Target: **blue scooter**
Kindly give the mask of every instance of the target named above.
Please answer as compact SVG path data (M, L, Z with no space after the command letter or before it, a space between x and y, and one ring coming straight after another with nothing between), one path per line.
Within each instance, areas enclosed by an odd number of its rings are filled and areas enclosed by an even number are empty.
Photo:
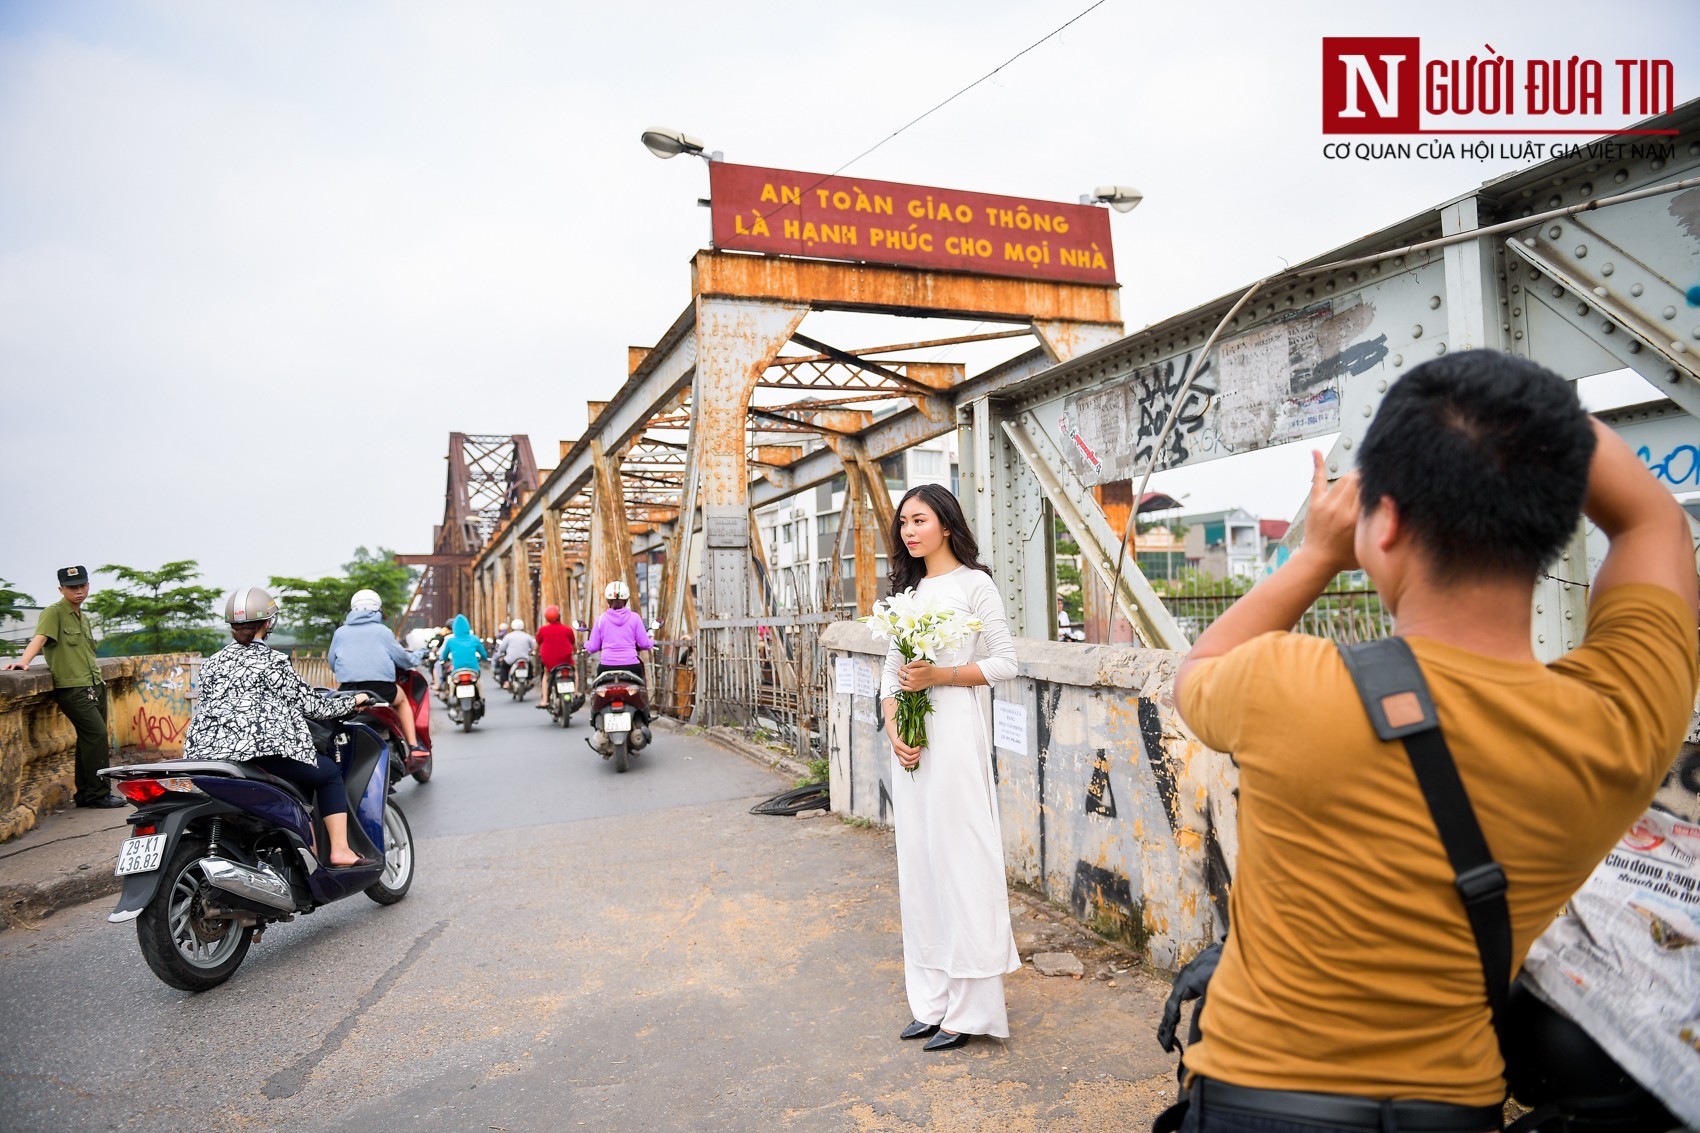
M403 899L414 873L414 852L408 820L390 796L389 754L384 735L358 716L330 725L309 721L316 747L342 765L350 813L347 839L357 854L379 860L369 867L335 868L319 857L329 842L312 800L294 785L247 762L180 760L102 770L137 808L129 817L133 835L123 843L116 872L125 880L111 923L135 920L139 945L149 967L166 984L185 991L204 991L227 981L268 926L360 892L387 906Z

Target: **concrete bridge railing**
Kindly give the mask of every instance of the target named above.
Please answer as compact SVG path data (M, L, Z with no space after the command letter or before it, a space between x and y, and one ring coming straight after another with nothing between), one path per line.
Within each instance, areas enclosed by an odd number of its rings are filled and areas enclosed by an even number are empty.
M71 805L76 734L53 700L53 683L45 665L38 664L25 671L0 671L0 843L32 829L40 817ZM108 737L121 762L146 762L179 754L190 716L201 657L192 653L103 659L99 664L109 692Z
M1181 655L1167 651L1015 639L1019 676L986 696L1007 868L1011 879L1032 885L1100 931L1138 946L1158 967L1174 969L1220 935L1226 923L1226 892L1237 850L1236 793L1238 774L1230 759L1206 747L1186 730L1172 704L1172 680ZM832 809L889 825L891 760L876 692L885 652L859 623L832 624L821 636L828 663L829 708L824 738L830 761Z
M1226 925L1227 893L1237 855L1237 769L1229 757L1206 747L1186 729L1173 705L1173 677L1181 655L1166 651L1016 639L1019 676L987 697L1007 869L1012 880L1032 885L1098 930L1139 946L1153 965L1173 970L1221 934ZM832 624L822 635L828 670L828 712L824 739L830 760L833 811L889 825L891 760L876 692L885 652L858 622ZM1699 710L1655 800L1690 821L1700 822L1700 715Z

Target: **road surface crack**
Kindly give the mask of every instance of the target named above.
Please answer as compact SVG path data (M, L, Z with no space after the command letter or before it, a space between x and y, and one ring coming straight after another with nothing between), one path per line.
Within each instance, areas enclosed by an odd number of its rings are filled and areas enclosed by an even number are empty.
M376 1005L444 930L449 922L443 919L420 935L404 956L388 969L360 999L351 1013L326 1035L319 1048L269 1078L262 1089L265 1097L275 1100L293 1097L300 1092L315 1069L326 1059L337 1051L367 1010Z

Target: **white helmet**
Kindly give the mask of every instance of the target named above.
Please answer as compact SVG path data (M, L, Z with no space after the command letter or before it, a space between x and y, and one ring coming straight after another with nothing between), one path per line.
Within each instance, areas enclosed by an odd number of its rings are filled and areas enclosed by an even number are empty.
M523 630L524 626L523 620L515 617L510 624L510 629L516 631Z
M355 611L380 611L382 607L381 597L374 591L370 589L361 589L353 594L350 601L350 610Z
M608 583L605 589L605 599L609 601L618 600L630 600L630 590L625 581L617 579Z

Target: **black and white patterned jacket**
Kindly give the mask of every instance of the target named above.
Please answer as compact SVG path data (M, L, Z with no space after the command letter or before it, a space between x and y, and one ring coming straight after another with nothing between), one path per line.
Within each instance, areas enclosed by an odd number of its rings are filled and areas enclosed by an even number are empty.
M304 718L332 719L347 715L354 706L355 693L319 696L293 669L287 657L256 640L246 645L233 642L202 663L199 684L199 696L184 741L183 759L244 761L267 756L281 756L316 765L316 754Z

